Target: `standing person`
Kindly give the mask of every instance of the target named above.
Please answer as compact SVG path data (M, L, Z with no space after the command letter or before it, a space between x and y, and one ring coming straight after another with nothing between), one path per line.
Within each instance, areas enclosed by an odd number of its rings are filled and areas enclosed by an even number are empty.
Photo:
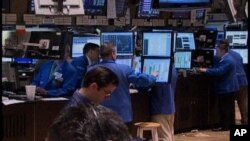
M241 118L241 124L248 124L248 82L246 74L244 68L243 64L243 60L240 54L230 49L229 52L229 54L233 57L236 62L236 74L240 89L239 90L236 94L236 99L239 107Z
M152 75L148 75L143 73L135 73L130 66L128 66L123 64L119 64L115 62L116 56L116 51L112 43L108 43L100 46L100 53L102 61L98 64L92 67L105 66L113 70L118 77L120 83L119 84L117 88L112 94L109 99L107 99L101 103L104 106L109 108L117 113L121 116L123 120L128 126L129 127L131 127L132 116L132 112L131 97L129 91L129 86L132 82L135 86L140 87L147 87L155 83L156 79L156 77L158 74L157 72L153 72Z
M80 88L81 86L81 82L87 70L87 67L98 62L99 60L99 45L92 43L88 43L84 45L83 52L83 56L81 56L77 57L72 60L71 64L76 68L78 75L77 81L76 88Z
M174 100L175 95L175 91L177 79L177 73L174 64L172 66L170 82L162 83L157 83L152 87L151 94L151 109L150 107L151 113L151 120L154 122L160 123L161 126L157 129L158 131L159 140L164 141L174 141L174 123L175 103L175 98Z
M65 50L63 58L59 60L49 60L45 62L39 67L39 71L35 75L32 81L32 84L37 86L36 90L40 95L44 96L53 97L66 96L70 96L75 89L76 81L77 77L76 70L67 60L69 56L69 46L67 43L65 46Z
M217 55L220 57L220 61L212 68L198 68L197 71L210 75L215 76L215 92L216 92L218 96L219 112L220 119L218 128L213 129L213 131L224 131L229 129L230 125L235 124L235 107L234 98L235 94L239 89L239 87L236 74L236 65L235 61L232 56L228 53L229 49L229 42L225 39L220 41L220 44L216 51L217 51Z
M130 141L131 137L126 126L123 122L121 118L114 112L107 108L103 106L99 105L99 103L110 96L110 95L116 88L119 83L118 79L114 72L109 69L105 67L97 67L88 71L83 79L83 83L81 88L76 90L73 95L69 102L60 114L53 122L49 129L47 140L50 141L110 141L108 140L117 141Z

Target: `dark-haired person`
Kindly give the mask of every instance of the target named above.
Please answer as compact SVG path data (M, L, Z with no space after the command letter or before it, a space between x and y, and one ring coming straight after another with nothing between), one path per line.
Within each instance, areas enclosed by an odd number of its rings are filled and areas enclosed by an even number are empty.
M240 111L241 119L241 124L248 124L248 82L246 74L244 68L243 63L243 59L240 54L231 49L229 50L229 54L233 57L236 62L236 74L240 89L239 90L236 94L236 98L238 106Z
M74 57L71 63L77 70L78 76L76 88L80 88L81 86L82 80L87 70L87 67L98 62L99 60L99 45L98 45L94 43L86 43L83 48L83 55L75 58Z
M109 69L105 67L97 67L88 71L85 76L83 80L82 86L80 89L76 90L72 97L66 106L50 127L47 140L52 141L109 141L109 140L116 141L129 141L131 138L126 126L118 115L109 109L103 106L99 105L99 103L110 96L110 95L116 88L119 83L118 79L114 72Z
M147 87L155 83L156 79L156 77L158 74L157 72L153 72L152 75L148 75L144 73L135 73L130 66L122 64L119 64L115 62L116 56L116 51L114 45L110 43L108 43L100 46L100 54L102 61L98 64L91 67L89 68L95 67L104 66L109 68L113 70L118 77L120 83L119 84L116 90L112 92L112 95L107 99L100 104L102 105L109 108L114 111L119 115L121 116L124 122L125 123L130 127L131 127L132 115L132 110L131 97L129 91L129 86L132 82L136 87Z
M229 49L229 42L225 39L220 41L219 47L216 49L217 53L216 53L220 59L217 63L213 68L198 68L197 70L206 74L213 76L215 76L215 91L218 96L219 114L220 120L219 127L214 129L214 131L218 131L229 130L230 125L235 124L235 106L234 102L235 94L239 89L239 85L237 80L236 71L236 63L232 56L228 53Z
M43 96L49 97L70 96L71 96L75 89L77 76L76 70L67 60L69 56L69 45L65 43L65 50L63 58L58 60L48 60L41 64L38 71L35 75L32 81L32 85L36 85L36 92Z

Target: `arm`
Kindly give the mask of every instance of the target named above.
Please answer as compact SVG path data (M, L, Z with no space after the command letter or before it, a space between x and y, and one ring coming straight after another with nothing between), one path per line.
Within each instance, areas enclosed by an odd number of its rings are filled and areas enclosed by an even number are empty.
M155 72L153 72L153 75L149 75L144 73L136 73L132 70L131 70L128 76L129 82L133 83L136 87L147 87L155 83L156 81L156 77L158 74ZM154 74L155 76L153 76Z

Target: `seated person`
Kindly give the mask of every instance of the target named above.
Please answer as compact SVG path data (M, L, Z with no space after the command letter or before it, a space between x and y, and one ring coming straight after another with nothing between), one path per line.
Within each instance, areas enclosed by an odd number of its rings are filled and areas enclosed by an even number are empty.
M129 141L131 138L126 126L118 115L109 109L99 105L100 102L109 97L111 93L115 90L119 82L117 77L114 72L109 69L105 67L96 67L87 72L83 80L82 87L78 90L76 90L69 102L66 106L61 113L52 124L49 129L48 136L48 141L75 141L73 140L82 141L106 141L110 140L115 141Z
M68 96L72 95L73 91L75 90L77 75L76 70L67 60L67 59L69 55L69 45L65 45L65 53L62 59L58 60L49 60L45 62L40 66L39 70L32 80L32 84L37 86L36 91L38 93L43 96L54 97L64 96Z

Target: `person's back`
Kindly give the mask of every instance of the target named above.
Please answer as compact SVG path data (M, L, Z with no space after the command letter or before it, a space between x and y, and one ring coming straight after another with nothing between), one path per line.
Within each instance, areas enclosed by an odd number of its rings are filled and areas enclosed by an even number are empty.
M105 66L113 70L114 72L118 77L120 82L116 90L114 91L109 99L107 99L101 103L102 105L111 109L120 115L125 123L128 123L132 121L132 110L131 97L129 91L129 87L130 83L132 83L136 86L141 87L146 87L151 85L156 81L156 77L149 75L141 73L139 73L135 74L131 67L123 64L117 64L115 61L116 55L115 50L112 44L103 44L105 45L101 45L100 50L101 58L103 59L99 64L92 66L94 67L101 66Z
M77 81L76 88L80 88L81 84L81 80L82 80L87 70L87 67L93 64L98 62L99 56L99 45L92 43L86 43L83 49L83 55L78 57L73 58L71 64L76 68L78 75Z

